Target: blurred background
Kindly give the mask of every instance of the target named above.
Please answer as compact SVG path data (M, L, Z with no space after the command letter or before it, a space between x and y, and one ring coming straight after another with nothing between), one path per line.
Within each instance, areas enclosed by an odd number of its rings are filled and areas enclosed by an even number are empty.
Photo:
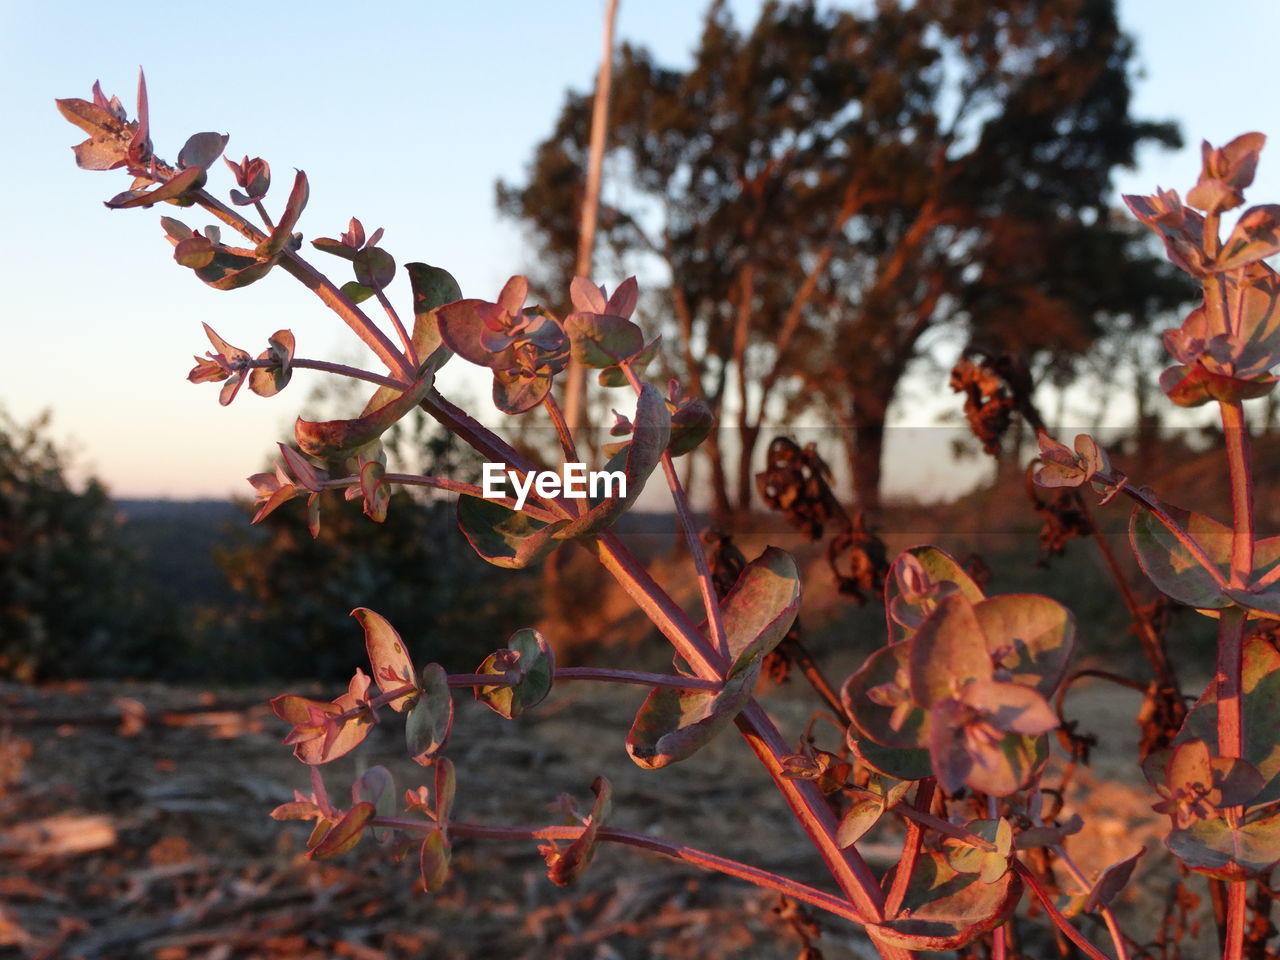
M1280 12L1270 0L1224 0L1214 8L1165 0L994 0L987 2L777 3L620 0L614 37L611 97L592 279L610 289L634 274L642 287L637 323L663 340L650 379L675 378L712 407L719 426L682 468L700 518L750 554L771 542L795 551L808 572L804 616L809 643L839 677L882 640L875 565L911 543L938 542L1004 592L1032 590L1060 598L1078 613L1084 658L1128 658L1130 613L1112 595L1104 562L1077 544L1071 511L1023 490L1036 439L1021 414L1031 408L1058 438L1094 433L1138 482L1157 482L1168 499L1214 513L1219 437L1211 411L1174 409L1159 391L1162 329L1180 324L1196 293L1122 206L1121 194L1192 187L1202 148L1275 123L1261 103ZM244 392L229 408L184 375L208 347L200 323L255 355L273 330L292 329L300 355L372 367L378 362L283 270L235 294L209 289L173 262L154 210L107 210L102 202L129 186L123 174L77 171L69 148L83 137L54 110L53 98L88 97L96 79L134 115L138 65L146 69L155 152L171 160L191 133L230 133L227 158L264 157L275 176L267 207L278 210L296 167L307 171L312 197L299 227L307 240L339 236L357 216L399 263L418 260L449 269L467 297L494 299L510 274L528 274L535 299L563 316L578 250L594 92L603 49L603 1L254 5L233 0L213 10L130 11L102 4L0 5L0 65L15 143L0 156L10 214L0 245L7 280L0 365L0 680L107 685L45 688L70 699L40 708L72 730L125 721L134 702L172 712L195 683L220 707L262 702L261 683L344 682L361 648L349 609L370 605L453 671L469 670L515 628L537 622L567 662L589 662L601 649L626 650L641 668L665 669L666 655L584 555L563 550L543 569L513 573L488 566L464 545L448 499L396 493L387 524L375 525L335 494L314 541L298 502L253 527L249 475L268 468L294 417L354 416L365 396L306 370L271 401ZM555 442L535 415L506 419L490 403L488 374L455 357L437 380L443 393L535 456ZM480 461L421 415L387 437L397 467L470 480ZM665 492L650 491L619 528L664 582L688 582ZM92 956L211 956L90 938L52 909L7 942L35 957L59 935ZM1275 526L1276 406L1272 397L1253 402L1263 533ZM590 385L579 441L597 452L626 396ZM1211 645L1202 624L1154 611L1196 669L1208 669ZM154 820L131 843L152 866L188 862ZM1280 163L1263 154L1251 202L1280 199ZM416 942L403 955L475 956L479 946ZM1124 510L1096 515L1123 559ZM29 743L11 748L11 783L34 770ZM304 246L304 255L342 284L350 268ZM585 956L641 956L604 934ZM402 270L387 292L405 313L411 296ZM779 923L765 909L751 923L762 944ZM166 741L150 765L161 774L181 749ZM275 734L262 715L227 736ZM280 956L332 955L312 938ZM208 188L222 194L235 183L220 163ZM12 716L27 716L27 693L11 693ZM202 814L170 801L161 818ZM88 688L102 709L75 713ZM547 915L547 938L573 926Z

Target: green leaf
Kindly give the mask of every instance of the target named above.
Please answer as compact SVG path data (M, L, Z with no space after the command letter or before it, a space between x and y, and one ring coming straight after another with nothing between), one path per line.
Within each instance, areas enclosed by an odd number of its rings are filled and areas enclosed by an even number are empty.
M885 601L890 641L906 640L934 608L938 600L947 593L956 592L975 605L985 599L984 594L959 563L946 552L936 547L926 545L909 548L896 558L885 583ZM911 582L916 591L908 592L904 586L904 581ZM916 577L920 577L921 583L914 583Z
M522 569L540 560L559 545L557 537L570 521L564 520L547 523L511 509L502 504L486 499L463 495L458 500L458 521L460 529L476 553L495 566L514 569Z
M847 678L841 693L842 701L853 721L854 727L864 736L884 747L922 749L928 744L927 713L921 706L910 703L908 672L910 644L904 641L879 648L870 655L861 667ZM872 751L864 756L877 769L884 769L875 761L876 752ZM930 776L927 751L924 760L925 776ZM883 770L891 775L899 776L891 770ZM919 779L919 777L899 777L899 779ZM863 753L863 743L856 748Z
M630 360L631 369L638 376L642 374L644 370L658 355L661 338L657 336ZM601 370L597 378L599 383L602 387L611 388L625 387L629 386L629 381L620 366L608 366Z
M374 296L375 292L372 288L363 285L355 281L349 281L341 286L341 291L353 304L358 304Z
M1249 208L1241 215L1218 256L1210 266L1211 272L1221 272L1237 269L1280 252L1280 204L1266 204Z
M1184 545L1180 543L1163 523L1142 507L1135 507L1130 524L1130 539L1142 569L1158 589L1177 602L1202 610L1220 609L1233 605L1232 597L1224 592ZM1197 543L1225 581L1230 577L1232 529L1208 516L1165 505L1165 512ZM1259 541L1256 545L1253 580L1260 578L1280 561L1280 536ZM1240 603L1263 609L1270 600L1270 596L1240 593Z
M1035 688L1044 698L1052 697L1065 674L1074 646L1075 626L1074 617L1061 603L1044 596L1029 594L1011 594L989 598L975 605L973 609L991 655L999 670L1008 672L1008 681Z
M612 367L641 353L645 346L642 332L636 324L624 318L607 314L585 313L574 313L565 318L564 328L570 339L572 356L586 367L602 369Z
M715 418L709 407L699 398L693 397L682 402L671 414L671 436L667 451L673 458L681 456L693 451L706 439L715 424Z
M512 678L513 672L515 683L499 686L481 686L476 688L475 697L506 719L513 719L542 701L549 693L554 681L554 652L543 636L533 628L523 628L512 635L506 648L487 657L476 671L480 674L490 674ZM512 659L511 652L518 655L512 668L504 662Z
M857 739L853 738L851 729L847 741L854 752L867 766L882 775L905 781L918 781L934 775L930 755L927 749L907 747L885 746L868 737Z
M1082 908L1090 912L1107 907L1128 883L1140 858L1146 853L1146 847L1140 849L1134 854L1106 868L1095 883Z
M278 365L272 368L256 367L250 374L249 386L254 393L266 397L275 395L285 388L291 379L292 372L291 365L295 348L295 339L290 330L278 330L268 338L268 349L258 356L259 360L274 360Z
M708 742L734 719L751 698L760 670L758 661L750 667L727 679L719 691L690 690L667 687L654 687L640 708L626 739L627 750L635 763L645 769L657 769L687 758Z
M384 288L391 282L394 277L396 266L394 258L382 248L368 247L356 253L353 264L356 281L362 285L376 290Z
M548 366L531 375L524 373L517 369L494 369L492 395L495 406L501 411L509 415L516 415L526 412L540 404L549 393L554 380L554 374Z
M330 238L318 238L312 241L312 246L316 249L326 253L340 257L349 261L354 261L357 253L357 248L353 247L338 240Z
M228 141L229 136L208 132L191 135L179 152L177 160L179 166L183 168L194 167L207 168L220 157Z
M599 830L605 823L611 811L611 787L608 780L602 776L597 776L592 783L595 800L592 813L586 822L584 831L562 853L551 847L547 853L548 877L557 886L568 886L582 874L594 855Z
M377 764L364 772L352 786L352 797L353 803L367 802L375 804L375 815L383 817L393 817L398 812L394 778L387 768ZM373 839L378 840L387 832L385 828L370 828Z
M1280 811L1274 811L1265 816L1234 827L1224 818L1197 820L1186 828L1170 832L1165 844L1175 856L1192 870L1227 881L1244 880L1267 875L1280 859Z
M148 207L162 201L180 197L190 190L199 189L207 179L205 168L197 166L182 170L169 180L151 190L132 190L119 194L106 202L106 206L113 209L123 209L137 207Z
M294 755L300 761L309 765L320 765L341 757L359 745L372 731L373 719L366 714L346 721L331 740L318 733L314 738L296 741ZM282 719L296 727L310 724L312 709L333 716L343 713L348 707L341 702L324 702L293 695L284 695L273 699L271 703L273 711Z
M943 839L943 852L950 867L962 874L977 874L984 883L995 883L1009 870L1009 860L1013 845L1013 831L1008 821L1001 818L973 820L965 825L965 829L973 835L994 845L996 850L987 850L956 838L948 837Z
M309 185L305 173L299 169L296 174L294 183L281 218L272 230L270 236L256 250L260 257L274 257L280 254L290 243L293 237L293 231L309 199Z
M855 799L840 821L836 839L840 848L845 849L857 843L879 820L886 810L885 798L881 796L867 795Z
M1242 723L1245 734L1243 759L1256 768L1265 783L1251 803L1260 806L1280 801L1280 746L1276 734L1277 719L1280 715L1280 654L1265 638L1254 636L1246 640L1242 654ZM1173 742L1175 746L1191 740L1204 740L1213 756L1221 755L1217 735L1217 686L1211 682L1185 719L1182 728ZM1158 777L1157 782L1164 782L1165 776L1162 762L1170 751L1162 751L1160 755L1152 755L1149 777Z
M971 680L988 680L993 678L993 668L986 640L973 605L961 595L953 594L942 599L911 639L908 666L912 699L921 706L930 707L940 701L954 697L959 688Z
M419 681L419 696L409 707L406 716L406 744L411 758L417 763L428 767L447 742L454 720L454 704L445 669L439 663L429 663L422 669Z
M1018 902L1022 889L1021 880L1011 871L1005 872L996 882L986 883L977 873L960 873L949 864L945 855L937 852L923 852L916 861L899 916L866 928L876 941L912 950L925 951L954 950L971 942L1004 923ZM902 865L897 865L883 883L889 887L893 875Z
M786 552L775 547L769 547L745 567L734 585L721 602L721 612L732 662L729 673L730 677L747 668L770 653L786 635L794 621L800 605L800 580L793 558Z
M355 419L313 422L298 418L295 423L295 436L301 450L318 459L330 461L349 459L380 438L382 434L406 415L418 404L431 388L434 378L428 375L419 378L408 388L378 408Z
M631 441L625 449L613 457L606 465L605 470L611 472L621 470L626 476L626 495L598 501L580 517L568 523L558 534L559 538L566 539L592 534L608 527L630 507L640 495L648 478L658 464L670 438L671 419L665 404L657 390L651 384L645 384L638 398Z
M194 271L197 277L214 289L225 290L237 289L250 285L268 274L276 263L275 259L262 260L237 254L218 248L211 263Z
M438 371L452 355L452 351L444 344L439 331L438 311L440 307L461 299L461 290L453 276L444 269L419 262L411 262L403 266L408 275L413 293L413 307L415 318L412 342L419 357L432 371Z

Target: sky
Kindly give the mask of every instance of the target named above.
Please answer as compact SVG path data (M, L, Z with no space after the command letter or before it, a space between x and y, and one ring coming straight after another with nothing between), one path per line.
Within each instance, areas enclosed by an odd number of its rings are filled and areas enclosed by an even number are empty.
M493 298L507 276L530 268L532 255L517 225L499 218L494 207L495 180L520 181L535 146L552 127L567 89L588 90L599 63L604 0L445 2L256 4L232 1L198 8L161 7L152 15L116 4L75 2L48 5L0 0L0 69L13 143L0 157L7 223L0 236L5 303L0 312L0 405L21 422L51 410L54 437L73 451L79 472L95 474L118 496L180 498L248 493L244 478L259 469L316 381L303 371L280 397L265 399L244 392L230 408L217 405L217 388L186 383L193 356L207 349L200 322L256 355L277 328L293 330L300 355L365 363L352 337L314 297L280 270L244 291L214 292L175 264L158 225L158 209L108 211L101 202L129 186L124 173L79 171L69 149L82 136L54 110L54 97L87 97L95 78L133 112L137 66L146 67L156 151L171 160L187 136L204 130L230 133L227 156L260 155L273 165L275 204L282 203L295 166L307 171L312 196L300 227L306 237L338 236L351 215L388 230L383 244L399 261L420 260L449 268L467 296ZM1179 121L1187 146L1176 153L1145 151L1136 170L1115 177L1121 192L1152 192L1157 184L1185 192L1198 174L1200 139L1221 143L1250 129L1280 135L1268 77L1280 24L1280 4L1270 0L1219 0L1212 17L1194 0L1119 0L1122 26L1138 43L1134 116ZM645 45L665 64L687 65L706 8L700 0L620 0L618 38ZM456 360L441 375L445 394L486 398L487 388ZM1251 201L1280 200L1280 156L1264 154ZM739 24L751 24L760 0L732 0ZM407 314L408 289L399 279L390 292ZM222 193L232 184L225 171L210 181ZM345 281L345 265L334 259L332 276ZM198 228L209 218L186 216ZM610 287L623 278L598 277Z

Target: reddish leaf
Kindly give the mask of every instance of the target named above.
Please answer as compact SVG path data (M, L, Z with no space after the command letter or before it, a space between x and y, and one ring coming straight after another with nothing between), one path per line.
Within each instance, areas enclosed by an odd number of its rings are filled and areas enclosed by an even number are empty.
M357 619L365 633L367 653L371 667L372 680L383 694L407 685L416 687L416 672L410 657L398 633L384 617L368 608L358 607L350 614ZM411 691L388 703L393 709L400 713L411 706L416 693Z
M558 886L567 886L578 878L590 862L594 854L598 833L608 817L611 809L611 788L607 779L598 775L591 785L596 797L592 813L586 822L584 832L562 852L549 848L546 854L549 879Z
M308 851L308 858L313 859L329 859L340 855L352 849L361 839L367 822L377 814L375 804L368 802L355 803L347 813L324 834L321 840Z

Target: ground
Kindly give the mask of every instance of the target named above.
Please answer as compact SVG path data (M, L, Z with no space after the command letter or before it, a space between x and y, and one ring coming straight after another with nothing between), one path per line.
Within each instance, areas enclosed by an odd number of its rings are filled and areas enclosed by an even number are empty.
M777 910L777 898L731 880L628 849L603 849L575 887L553 887L534 844L457 841L451 884L434 898L419 891L415 858L392 864L369 841L338 860L315 864L303 856L304 827L270 821L268 811L307 786L307 772L280 743L284 728L263 705L269 691L203 691L155 685L97 685L0 689L0 766L6 785L0 805L0 956L111 958L469 958L796 957L803 944ZM546 806L564 791L589 807L591 779L604 773L616 790L612 825L657 834L828 887L821 869L745 745L732 731L686 762L652 773L635 768L624 753L623 734L644 691L566 682L537 710L511 723L462 697L450 751L460 772L457 817L485 823L556 823ZM1135 694L1095 683L1069 695L1066 710L1106 738L1090 769L1075 773L1067 801L1089 824L1070 847L1087 874L1147 846L1137 879L1120 906L1128 921L1146 929L1162 913L1172 868L1159 840L1163 827L1133 769ZM420 769L405 758L397 725L388 722L359 753L324 769L336 796L361 764L385 763L402 789L423 782ZM842 921L823 918L817 946L828 960L871 956L860 933ZM798 738L811 709L794 682L764 695L787 737ZM879 870L896 859L893 835L872 836L863 851ZM1191 942L1184 957L1212 956L1211 944ZM1097 943L1106 943L1101 929L1087 921L1082 927Z

